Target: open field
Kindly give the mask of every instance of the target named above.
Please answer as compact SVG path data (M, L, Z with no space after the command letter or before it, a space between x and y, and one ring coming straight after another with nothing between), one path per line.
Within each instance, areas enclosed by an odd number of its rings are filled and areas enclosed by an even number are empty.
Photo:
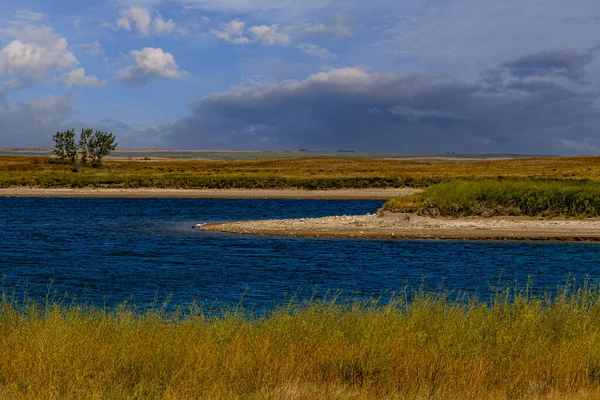
M48 188L62 187L67 188L102 187L107 188L160 188L183 189L275 189L292 188L313 190L326 189L424 187L444 180L460 178L469 179L507 177L531 177L541 179L587 179L600 181L600 157L573 157L472 161L423 161L356 159L289 159L230 161L190 160L148 161L107 161L105 167L96 169L88 168L76 173L72 172L70 166L44 163L49 158L28 156L0 156L0 188L24 186Z
M584 285L581 289L564 289L536 297L527 292L500 291L494 300L486 303L473 299L452 300L445 294L401 293L390 304L370 303L341 303L333 299L286 306L261 317L250 316L241 310L212 314L194 306L172 313L164 312L160 307L143 312L130 305L111 310L50 302L40 305L4 296L0 308L0 397L39 399L205 398L216 399L488 399L591 399L600 397L600 289Z

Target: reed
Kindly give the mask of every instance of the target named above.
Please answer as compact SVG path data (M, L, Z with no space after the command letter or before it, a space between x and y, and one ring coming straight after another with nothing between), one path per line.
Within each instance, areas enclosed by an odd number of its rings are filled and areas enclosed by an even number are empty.
M0 397L43 399L121 398L300 399L421 399L596 398L600 395L600 287L584 284L577 288L571 286L536 296L528 290L504 290L488 302L440 293L403 293L390 302L344 302L334 298L300 304L291 303L262 316L253 316L240 309L215 313L193 306L170 313L159 307L141 311L130 305L106 309L50 301L42 304L16 300L5 294L0 305Z

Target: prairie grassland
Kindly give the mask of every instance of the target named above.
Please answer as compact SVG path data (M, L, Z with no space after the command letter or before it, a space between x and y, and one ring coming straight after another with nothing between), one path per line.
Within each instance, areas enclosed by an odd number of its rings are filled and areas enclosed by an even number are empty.
M550 295L535 297L524 291L506 291L487 303L471 299L450 300L447 295L419 293L398 297L391 303L345 303L334 300L313 301L303 305L288 305L261 317L252 317L239 310L212 316L195 307L171 314L157 309L141 312L130 306L109 310L73 305L23 303L5 297L0 305L0 397L42 399L124 398L213 399L423 399L548 398L591 399L600 397L600 288L584 286L579 289L564 289Z
M384 209L395 211L416 211L431 215L454 216L469 216L474 215L493 216L498 215L556 217L561 216L583 218L600 216L600 183L586 180L545 180L523 179L498 179L464 180L458 179L428 186L422 193L409 197L392 199L384 205Z
M411 186L422 187L450 179L470 179L508 177L530 177L540 179L587 179L600 181L600 157L568 157L521 159L486 161L417 161L358 159L291 159L228 161L189 160L147 161L107 161L105 167L96 169L88 168L76 173L72 172L70 166L65 165L47 164L48 157L0 156L0 187L28 186L49 188L58 187L171 188L246 188L250 189L267 188L337 189L342 188L377 188Z

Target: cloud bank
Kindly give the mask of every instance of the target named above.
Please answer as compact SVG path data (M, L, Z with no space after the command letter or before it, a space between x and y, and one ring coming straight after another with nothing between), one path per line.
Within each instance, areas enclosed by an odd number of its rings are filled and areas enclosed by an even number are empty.
M402 74L370 72L360 67L335 69L311 75L306 79L238 86L226 91L207 95L191 102L191 114L169 127L167 140L172 147L191 148L285 149L308 148L318 150L352 149L370 151L446 152L475 152L566 153L600 148L600 117L599 94L588 86L580 84L585 78L585 66L593 60L592 54L560 49L531 54L502 63L497 69L482 71L482 79L475 82L449 80L423 72Z

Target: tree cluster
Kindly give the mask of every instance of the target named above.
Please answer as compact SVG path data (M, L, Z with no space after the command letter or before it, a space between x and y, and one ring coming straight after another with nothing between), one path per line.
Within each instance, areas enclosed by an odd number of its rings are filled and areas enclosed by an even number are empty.
M82 129L78 142L75 142L75 129L70 129L53 135L55 146L53 153L61 163L86 166L98 167L102 165L102 159L107 156L116 149L115 136L111 133L99 131L94 131L91 129Z

